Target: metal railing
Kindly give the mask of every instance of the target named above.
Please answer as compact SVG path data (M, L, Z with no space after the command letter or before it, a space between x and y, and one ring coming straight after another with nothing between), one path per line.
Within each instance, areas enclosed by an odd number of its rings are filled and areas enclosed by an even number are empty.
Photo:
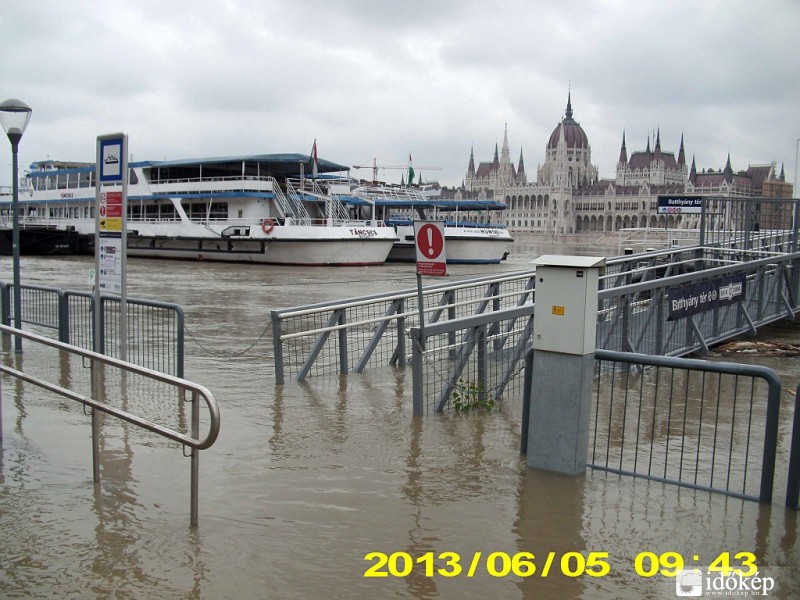
M777 375L770 369L760 366L597 350L596 354L595 399L589 435L589 461L592 468L625 475L629 475L768 503L772 501L777 450L781 384Z
M395 292L271 311L275 364L276 383L283 384L287 375L301 382L310 375L345 373L350 371L361 372L369 367L390 365L405 366L408 355L407 334L409 328L418 324L419 318L416 288ZM484 277L453 283L425 287L423 294L426 327L437 322L532 303L534 283L534 271L522 271L499 276Z
M130 362L180 377L184 375L184 334L185 318L182 308L175 304L127 297L127 341L126 356ZM33 285L21 285L21 322L55 332L59 341L88 349L94 349L94 322L93 315L95 299L93 294ZM111 356L119 356L120 300L119 296L103 295L101 299L102 310L100 346L96 351ZM13 322L13 304L10 298L13 285L0 282L0 324L9 325Z
M754 333L758 327L793 316L800 308L796 274L800 271L800 254L779 256L702 271L603 289L599 293L599 310L596 333L597 347L605 350L628 351L656 355L682 356L707 349L710 345L746 333ZM453 392L465 389L478 389L496 401L519 389L520 362L532 338L535 304L524 303L514 308L499 309L483 315L457 318L428 325L422 330L417 326L411 326L413 383L413 404L415 414L448 410ZM670 321L667 303L670 292L687 283L700 284L718 279L735 272L748 281L740 302L713 307L699 314ZM614 273L605 277L606 281L617 277Z
M759 248L751 250L718 246L708 247L682 247L611 258L600 281L600 297L598 338L607 349L626 350L634 349L648 353L686 353L703 349L710 344L800 311L800 254L785 255L786 236L763 234L759 239ZM370 367L391 365L404 366L410 351L406 333L419 322L415 289L271 311L277 384L283 384L286 377L302 380L311 375L358 372ZM535 269L426 287L423 291L426 323L435 323L534 303ZM663 327L666 295L669 287L711 280L731 273L745 273L752 281L748 291L757 290L737 317L743 327L717 332L712 316L698 316L682 324L691 328L687 343L679 343L679 328L672 324L655 333L646 328Z
M621 273L616 276L624 285L600 289L597 334L597 347L609 350L627 351L645 354L680 356L699 351L707 352L709 346L744 333L755 333L758 327L785 318L792 318L800 309L800 253L779 255L756 254L747 262L733 261L718 249L705 249L702 257L665 266L649 268L638 273L640 282L629 284L636 272ZM733 276L745 283L741 301L715 307L684 318L670 318L670 298L675 298L683 286L700 286L724 280ZM713 267L700 270L677 269L694 263ZM661 277L658 268L665 271Z
M794 418L793 419L791 445L789 455L789 475L787 483L786 506L796 510L800 509L800 385L798 385L795 392Z
M190 525L195 528L198 522L199 486L199 451L211 447L217 438L220 427L219 410L211 392L201 385L32 333L0 325L0 334L23 337L27 344L34 344L26 355L7 355L17 357L18 367L23 363L32 365L27 371L0 363L0 372L91 408L92 429L93 478L95 482L100 482L100 424L99 413L106 414L188 447L191 460L190 473ZM207 408L207 422L205 436L200 436L201 414L200 407L201 399ZM174 403L175 413L169 416L175 422L171 428L155 419L168 420L163 408ZM39 360L48 347L59 354L48 360ZM187 401L191 407L191 413L187 424L183 408ZM72 357L77 357L81 362L77 369L70 369ZM131 411L130 406L140 408L147 416ZM2 395L0 395L0 424L2 421ZM136 397L131 397L131 391L139 392Z

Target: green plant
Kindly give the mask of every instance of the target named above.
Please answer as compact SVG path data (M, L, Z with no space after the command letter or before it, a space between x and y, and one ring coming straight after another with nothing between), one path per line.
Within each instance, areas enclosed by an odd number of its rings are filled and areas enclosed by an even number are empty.
M461 378L452 390L451 397L455 411L461 413L467 413L474 409L484 412L489 412L495 407L495 401L487 392L483 384L479 384L472 382L464 382Z

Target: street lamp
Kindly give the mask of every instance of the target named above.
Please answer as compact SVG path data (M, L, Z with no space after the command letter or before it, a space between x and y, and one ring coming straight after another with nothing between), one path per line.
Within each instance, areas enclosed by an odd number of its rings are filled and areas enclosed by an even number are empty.
M20 278L20 250L18 197L19 193L18 184L18 146L31 117L32 109L22 101L12 98L0 103L0 123L5 131L11 143L12 149L12 168L13 186L12 207L13 229L12 237L13 259L13 289L14 325L15 329L21 329L21 301ZM22 353L22 338L15 335L15 353Z

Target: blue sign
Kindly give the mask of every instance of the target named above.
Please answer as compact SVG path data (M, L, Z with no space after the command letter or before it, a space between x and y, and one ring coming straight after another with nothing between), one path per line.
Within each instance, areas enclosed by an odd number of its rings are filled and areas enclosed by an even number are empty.
M668 322L691 316L695 314L727 305L741 302L745 299L746 291L746 279L745 275L739 275L712 280L700 283L669 288L667 292L667 299L669 310Z
M125 150L124 136L117 138L105 139L99 138L99 163L98 165L100 182L122 182L123 178L123 162Z

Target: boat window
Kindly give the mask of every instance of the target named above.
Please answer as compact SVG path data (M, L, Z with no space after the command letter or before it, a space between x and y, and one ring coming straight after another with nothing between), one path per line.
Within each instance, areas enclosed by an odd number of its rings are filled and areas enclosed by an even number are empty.
M79 187L86 188L91 187L91 172L80 172L79 175Z
M129 184L134 185L138 183L138 177L136 173L133 169L129 169Z
M212 219L227 220L228 216L228 206L227 202L215 202L211 204L210 217Z
M176 214L175 207L171 203L160 205L160 219L165 220L176 220Z

